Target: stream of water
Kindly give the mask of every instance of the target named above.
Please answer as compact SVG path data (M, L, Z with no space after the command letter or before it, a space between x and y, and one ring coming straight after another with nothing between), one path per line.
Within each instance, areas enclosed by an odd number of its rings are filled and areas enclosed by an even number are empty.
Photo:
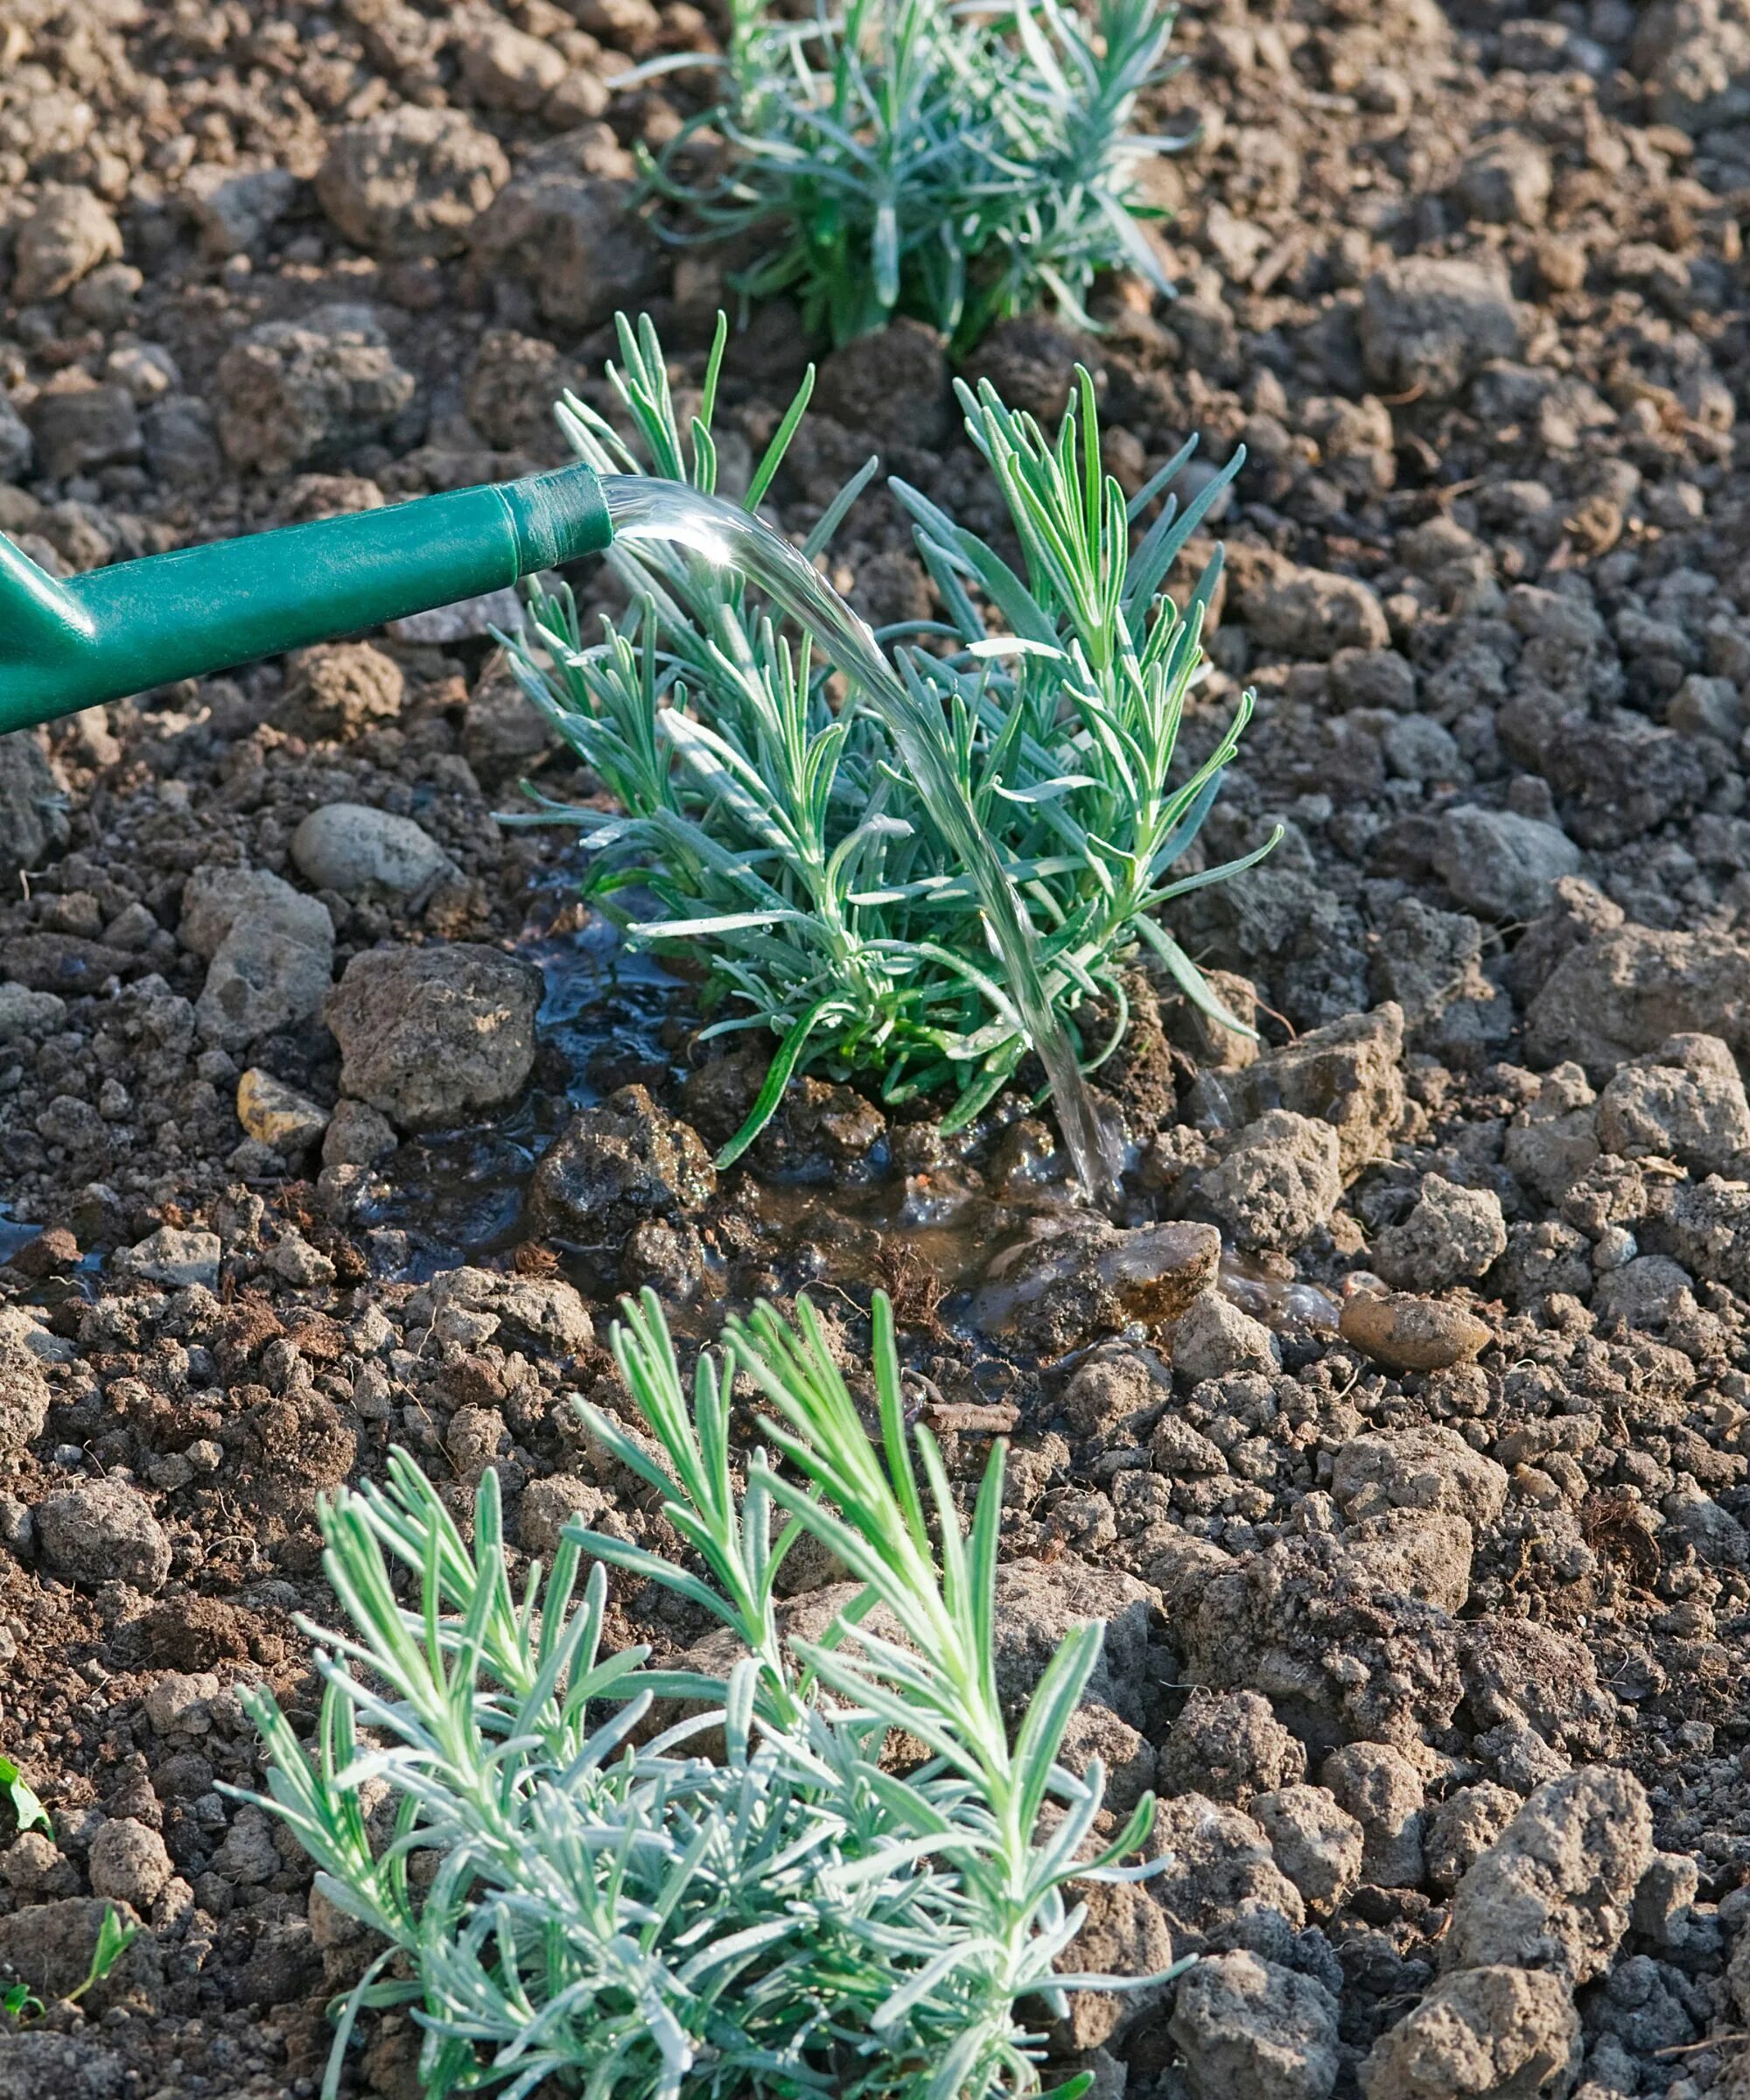
M1030 1043L1046 1072L1060 1128L1082 1185L1095 1202L1103 1203L1116 1189L1119 1167L1111 1141L1098 1119L1068 1034L1054 1011L1040 966L1035 933L986 833L968 805L947 756L943 726L914 700L888 665L870 630L800 552L734 504L667 480L611 475L602 484L617 542L657 542L682 545L714 565L739 571L811 633L825 654L884 718L925 802L977 886L985 918L1007 970L1009 990Z

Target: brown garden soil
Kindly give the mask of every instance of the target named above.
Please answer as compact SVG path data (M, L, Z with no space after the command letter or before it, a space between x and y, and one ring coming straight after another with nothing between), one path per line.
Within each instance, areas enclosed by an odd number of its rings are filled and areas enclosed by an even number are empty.
M1127 1192L1110 1221L1071 1206L1049 1124L1009 1096L964 1140L819 1080L800 1084L744 1169L710 1170L758 1081L758 1054L709 1062L685 984L626 963L576 897L570 834L500 828L523 773L562 799L592 789L508 682L481 606L113 707L0 744L0 1743L48 1805L54 1835L0 1829L0 1963L50 2003L0 2045L4 2100L312 2094L327 2048L324 2004L361 1963L286 1837L218 1788L262 1778L241 1692L261 1683L304 1720L315 1692L295 1614L326 1614L315 1499L407 1445L457 1498L496 1465L520 1554L545 1552L572 1511L660 1544L662 1525L584 1446L566 1396L625 1407L601 1337L620 1291L652 1282L690 1347L732 1306L808 1289L854 1361L876 1284L895 1293L918 1404L970 1482L998 1432L1012 1437L1001 1662L1018 1698L1068 1623L1107 1617L1109 1654L1071 1747L1108 1758L1117 1804L1157 1786L1169 1871L1096 1914L1090 1969L1206 1955L1166 1998L1085 2000L1054 2047L1133 2100L1456 2100L1460 2094L1750 2096L1750 830L1742 766L1750 654L1750 489L1733 416L1750 372L1740 226L1750 195L1750 21L1741 0L1514 6L1306 0L1185 8L1182 74L1151 118L1202 136L1161 178L1175 303L1111 285L1091 341L1043 318L1004 324L967 360L1018 405L1054 414L1077 357L1098 374L1114 472L1134 488L1192 432L1250 457L1220 518L1227 578L1186 743L1206 748L1248 683L1258 714L1207 837L1212 861L1288 826L1265 869L1186 903L1173 928L1261 1024L1256 1058L1138 977L1132 1034L1100 1082L1129 1139ZM0 7L0 528L60 571L517 473L564 457L550 405L567 383L598 402L616 305L649 312L693 384L724 288L714 262L657 247L632 216L634 144L668 138L699 90L689 74L612 95L628 61L713 46L713 13L650 2L7 0ZM989 483L952 416L943 346L910 323L830 358L774 509L799 535L870 451L979 530L997 528ZM728 471L764 444L808 354L795 315L770 308L735 337L720 416ZM926 612L925 576L880 492L853 512L832 571L871 619ZM413 2096L415 2031L368 2021L345 2090ZM106 1902L146 1926L111 1979L72 2009ZM674 1654L702 1629L622 1583L618 1628Z

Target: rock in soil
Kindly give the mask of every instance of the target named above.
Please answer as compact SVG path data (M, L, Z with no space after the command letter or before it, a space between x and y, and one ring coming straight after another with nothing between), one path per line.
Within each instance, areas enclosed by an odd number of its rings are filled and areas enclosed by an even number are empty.
M1579 2016L1563 1979L1551 1972L1506 1965L1474 1968L1443 1978L1415 2010L1382 2038L1362 2067L1363 2100L1458 2100L1458 2096L1488 2096L1490 2100L1537 2100L1568 2090L1580 2066L1582 2046Z
M972 1315L984 1334L1003 1335L1043 1355L1060 1356L1094 1334L1135 1322L1166 1325L1180 1317L1214 1281L1220 1256L1220 1236L1207 1224L1166 1224L1122 1230L1096 1217L1064 1216L1035 1221L1030 1237L998 1254L986 1267Z
M101 1480L59 1490L47 1495L35 1510L35 1530L44 1564L65 1579L94 1586L118 1579L149 1592L161 1587L172 1566L171 1546L149 1503L132 1488L120 1481Z
M1381 1364L1400 1371L1439 1371L1474 1359L1488 1343L1490 1331L1485 1323L1458 1304L1404 1294L1362 1291L1351 1297L1342 1307L1340 1334Z
M341 1049L341 1088L411 1130L455 1124L514 1100L528 1077L535 1059L534 1020L543 991L540 971L524 961L473 943L375 951L356 956L325 1003L324 1016Z
M1545 1967L1575 1986L1591 1980L1606 1968L1628 1928L1633 1894L1652 1858L1651 1816L1643 1788L1628 1774L1602 1768L1588 1768L1537 1789L1493 1846L1469 1868L1453 1895L1450 1928L1440 1950L1443 1972L1502 1965Z
M702 1140L690 1125L663 1112L642 1085L622 1088L598 1108L579 1112L541 1160L530 1190L534 1211L542 1228L584 1244L617 1243L647 1216L669 1216L701 1207L717 1189L717 1175Z
M1258 2100L1326 2100L1335 2083L1340 2064L1336 2002L1322 1984L1249 1952L1214 1955L1201 1961L1179 1985L1170 2029L1184 2056L1186 2084L1195 2100L1229 2100L1236 2092L1256 2095Z

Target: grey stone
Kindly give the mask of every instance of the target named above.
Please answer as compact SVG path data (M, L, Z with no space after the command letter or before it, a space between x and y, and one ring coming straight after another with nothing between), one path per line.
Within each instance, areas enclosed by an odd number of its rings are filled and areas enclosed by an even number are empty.
M1277 1865L1298 1890L1310 1914L1326 1916L1344 1904L1361 1883L1364 1845L1363 1828L1325 1787L1297 1783L1256 1796L1249 1804L1249 1812L1267 1834Z
M1242 1311L1218 1290L1201 1294L1170 1330L1165 1341L1173 1370L1193 1383L1245 1371L1272 1375L1279 1368L1279 1348L1270 1329Z
M1592 1169L1600 1155L1595 1126L1595 1096L1581 1066L1565 1061L1543 1075L1536 1096L1515 1115L1503 1140L1503 1159L1515 1178L1550 1202L1557 1202Z
M18 231L15 250L16 270L9 297L19 307L61 296L99 265L122 255L122 234L112 214L94 192L79 185L46 184L33 212Z
M1199 1178L1198 1198L1236 1244L1245 1248L1292 1251L1330 1219L1341 1197L1340 1138L1328 1124L1284 1110L1272 1110L1245 1126L1233 1136L1218 1166Z
M1240 1690L1220 1691L1194 1686L1158 1754L1158 1777L1164 1792L1194 1793L1243 1808L1256 1796L1299 1782L1306 1771L1305 1752L1296 1740L1276 1718L1267 1701L1253 1691Z
M1356 1522L1398 1508L1441 1512L1463 1517L1475 1527L1490 1523L1499 1517L1506 1499L1509 1479L1505 1467L1474 1450L1456 1431L1438 1423L1404 1429L1372 1432L1348 1440L1335 1452L1330 1489L1347 1519Z
M36 730L21 730L0 738L0 880L9 893L17 893L18 873L38 865L46 855L64 846L70 833L64 794L52 773Z
M1459 1789L1429 1814L1423 1845L1428 1879L1435 1887L1450 1893L1480 1857L1498 1840L1522 1803L1519 1796L1504 1787L1487 1781Z
M1570 1991L1558 1975L1506 1965L1477 1967L1441 1979L1417 2007L1380 2038L1361 2068L1363 2100L1565 2100L1581 2064L1581 2025Z
M1750 1184L1712 1175L1699 1184L1684 1184L1676 1190L1659 1230L1673 1253L1695 1276L1725 1284L1741 1294L1750 1294Z
M1728 745L1735 744L1746 724L1739 688L1731 679L1692 673L1687 676L1666 708L1664 721L1667 727L1689 736L1709 736Z
M268 871L210 864L196 869L185 885L177 936L184 947L209 962L217 955L238 919L248 916L266 917L309 945L332 944L333 928L326 906Z
M538 1557L550 1566L567 1526L574 1524L598 1530L607 1529L604 1520L612 1508L606 1495L595 1486L573 1475L559 1474L529 1483L522 1494L517 1515L517 1543L526 1554Z
M1278 1715L1310 1746L1326 1750L1351 1739L1399 1741L1446 1726L1461 1698L1459 1642L1447 1614L1407 1588L1404 1557L1388 1537L1373 1540L1368 1552L1354 1538L1319 1535L1282 1537L1260 1551L1222 1565L1201 1553L1192 1558L1174 1588L1173 1625L1189 1683L1255 1689L1269 1698ZM1432 1545L1449 1557L1460 1542L1432 1529L1462 1520L1423 1516ZM1171 1567L1151 1562L1151 1578L1174 1581Z
M1627 1930L1634 1892L1653 1856L1651 1816L1644 1789L1630 1774L1609 1768L1590 1767L1538 1788L1495 1844L1469 1869L1455 1892L1439 1960L1443 1971L1498 1966L1550 1969L1572 1987L1603 1973Z
M159 1589L171 1571L171 1544L144 1497L131 1487L114 1478L86 1482L52 1493L35 1507L34 1516L40 1555L46 1568L62 1579L95 1588L116 1579L149 1592Z
M1480 1618L1465 1628L1461 1662L1468 1714L1479 1733L1503 1726L1537 1735L1544 1742L1584 1754L1607 1745L1614 1709L1610 1696L1600 1689L1592 1653L1581 1640L1544 1622L1497 1614ZM1541 1768L1537 1779L1556 1775L1563 1767ZM1536 1760L1536 1747L1525 1744L1523 1752Z
M1085 1884L1086 1920L1072 1944L1055 1962L1059 1970L1139 1978L1158 1976L1171 1966L1174 1952L1166 1921L1145 1888L1121 1884ZM1123 1993L1078 1990L1069 1994L1068 2016L1055 2024L1049 2040L1054 2050L1071 2048L1085 2052L1104 2043L1118 2043L1128 2033L1159 2020L1170 1986L1158 1984Z
M112 1257L112 1266L122 1274L179 1290L198 1284L210 1289L216 1288L222 1242L216 1233L165 1226Z
M1717 1036L1689 1034L1672 1037L1657 1050L1614 1073L1598 1099L1595 1128L1603 1151L1627 1158L1654 1157L1670 1158L1698 1178L1713 1172L1741 1178L1750 1160L1750 1102L1731 1048Z
M1355 1742L1342 1746L1325 1760L1318 1776L1337 1803L1360 1824L1363 1835L1362 1880L1380 1887L1417 1887L1424 1878L1423 1829L1425 1791L1421 1774L1402 1749L1387 1743Z
M1742 0L1661 0L1638 15L1632 55L1636 73L1649 82L1651 110L1657 120L1694 136L1708 130L1743 123L1750 116L1750 11Z
M108 466L130 463L139 458L143 442L137 407L132 394L122 384L91 384L79 373L43 388L26 409L26 419L33 437L38 472L54 480L90 473Z
M44 1433L52 1395L38 1358L26 1347L8 1338L0 1339L0 1455L15 1456Z
M1455 185L1460 201L1472 218L1492 223L1535 227L1543 223L1552 190L1552 172L1549 153L1536 139L1520 132L1506 131L1489 139L1464 163Z
M1180 1983L1169 2029L1183 2056L1185 2083L1194 2100L1232 2100L1240 2094L1250 2100L1326 2100L1335 2083L1340 2064L1337 2002L1320 1984L1293 1970L1240 1950L1206 1957Z
M312 886L354 897L372 886L401 894L413 894L454 871L454 864L435 840L412 820L358 803L339 802L326 805L305 816L292 836L290 852L299 872Z
M1712 932L1686 933L1628 925L1607 928L1568 948L1531 998L1526 1019L1528 1056L1540 1066L1572 1060L1601 1084L1620 1064L1655 1050L1675 1034L1707 1033L1722 1039L1739 1060L1750 1060L1750 947L1735 935Z
M323 1016L341 1046L343 1091L381 1110L404 1129L443 1128L509 1102L521 1091L533 1066L536 1048L534 1021L542 994L542 973L533 965L485 946L459 944L370 951L354 956L323 1005Z
M317 195L328 216L349 242L384 259L404 260L449 256L461 251L476 220L509 178L510 165L497 141L454 109L404 104L333 132L316 181Z
M206 1040L225 1048L242 1048L257 1038L315 1014L329 985L333 962L333 926L325 906L265 871L208 866L196 872L185 888L178 936L185 946L210 959L206 981L195 1010L198 1026Z
M216 418L208 402L187 395L171 395L158 400L145 412L141 427L146 466L159 480L178 489L200 487L214 481L224 471L224 460L216 433Z
M1467 807L1446 812L1438 824L1430 858L1457 900L1486 917L1502 920L1530 919L1550 906L1557 880L1578 872L1581 851L1558 827L1512 813Z
M1374 1267L1387 1282L1401 1287L1435 1291L1481 1277L1508 1246L1508 1233L1500 1198L1493 1190L1466 1187L1430 1172L1423 1176L1418 1202L1404 1221L1379 1233L1373 1247Z
M462 752L479 779L488 787L498 787L530 770L560 742L556 730L520 685L502 655L494 658L471 694L462 731Z
M522 277L528 284L543 317L566 329L587 329L610 318L617 307L634 308L651 290L660 275L660 256L653 237L634 209L634 169L606 126L588 125L528 158L472 229L472 253L480 270Z
M351 449L382 437L414 399L416 382L397 362L372 308L353 304L330 304L297 319L262 322L225 352L214 375L218 434L227 457L234 466L278 474L297 467L340 461Z
M1073 1628L1099 1619L1106 1628L1102 1650L1086 1686L1086 1698L1108 1706L1133 1725L1143 1718L1144 1685L1156 1595L1145 1583L1123 1571L1090 1564L1068 1551L1051 1563L1020 1559L1000 1565L997 1575L994 1665L998 1698L1012 1719L1018 1717L1062 1641Z
M34 452L34 443L30 428L4 394L0 394L0 485L16 483L24 480L31 466Z
M502 1330L508 1340L517 1346L532 1347L548 1359L582 1355L591 1348L595 1335L590 1312L575 1288L563 1278L510 1277L468 1265L439 1272L408 1301L404 1314L410 1326L428 1321L440 1326L444 1314L458 1309L490 1319L493 1334Z
M122 1816L104 1822L93 1839L89 1850L88 1872L93 1894L126 1903L142 1913L148 1912L175 1870L159 1832L132 1817Z
M199 231L201 249L210 257L221 258L258 251L270 230L289 213L299 188L297 178L287 169L271 165L243 170L198 163L186 179L182 199Z
M1228 1114L1214 1118L1234 1128L1278 1107L1328 1124L1337 1133L1340 1173L1347 1183L1368 1161L1388 1154L1406 1102L1401 1069L1404 1044L1403 1009L1389 1001L1369 1012L1319 1027L1236 1073L1223 1073L1218 1081ZM1214 1110L1216 1104L1200 1081L1189 1099L1194 1115Z
M1298 1888L1276 1864L1264 1830L1247 1814L1193 1792L1160 1802L1148 1850L1169 1864L1146 1884L1167 1917L1177 1950L1200 1952L1210 1946L1283 1945L1305 1924L1306 1908Z
M1451 395L1490 359L1513 357L1520 346L1520 317L1500 264L1416 255L1386 262L1368 278L1363 290L1361 336L1364 367L1368 382L1382 392L1403 393L1415 389L1433 399Z
M362 1102L344 1098L337 1102L323 1139L322 1157L325 1166L372 1166L395 1152L399 1142L393 1126L381 1111Z

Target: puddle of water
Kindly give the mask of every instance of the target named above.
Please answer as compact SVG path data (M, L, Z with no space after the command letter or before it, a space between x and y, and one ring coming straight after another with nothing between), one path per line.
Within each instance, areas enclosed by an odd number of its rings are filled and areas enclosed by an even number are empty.
M570 881L543 887L518 951L542 970L546 992L536 1023L542 1048L535 1082L512 1110L486 1124L416 1137L404 1144L388 1164L383 1192L357 1213L361 1226L397 1229L409 1237L409 1274L419 1279L460 1261L490 1263L529 1237L525 1200L534 1167L577 1110L594 1104L632 1078L641 1076L658 1084L681 1076L685 1066L664 1044L685 985L652 957L623 946L611 920L578 906ZM543 1074L557 1070L559 1085L542 1085Z
M536 1082L512 1111L486 1124L410 1139L390 1160L381 1192L358 1212L359 1224L405 1236L396 1272L418 1280L463 1261L500 1266L530 1235L526 1197L535 1166L574 1113L639 1078L662 1095L685 1077L693 1016L688 984L648 954L623 946L611 921L578 904L573 874L556 877L539 892L519 951L542 968L547 990L536 1022L541 1045ZM950 1158L925 1170L818 1180L761 1178L742 1165L742 1214L756 1228L750 1265L768 1262L787 1287L900 1288L922 1281L952 1320L998 1252L1030 1236L1030 1221L1069 1207L1059 1161L1032 1156L1026 1123L973 1150L974 1165ZM1287 1334L1336 1328L1338 1302L1287 1267L1228 1251L1222 1257L1219 1287L1251 1316ZM576 1251L564 1257L564 1270L590 1295L613 1296L620 1279ZM700 1320L713 1328L722 1315L727 1261L708 1250L710 1281L696 1306Z
M1278 1333L1336 1332L1340 1314L1340 1302L1322 1286L1298 1278L1285 1261L1279 1266L1224 1247L1218 1273L1218 1289L1243 1312Z

